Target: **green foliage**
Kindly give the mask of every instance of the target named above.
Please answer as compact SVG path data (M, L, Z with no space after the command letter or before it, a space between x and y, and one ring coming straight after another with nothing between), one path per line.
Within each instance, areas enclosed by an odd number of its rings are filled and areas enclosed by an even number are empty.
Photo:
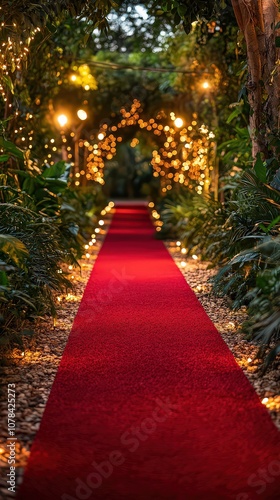
M162 235L171 235L175 238L179 238L187 252L188 255L200 253L202 259L210 260L213 265L226 259L228 250L229 232L226 225L228 217L228 211L224 205L208 196L204 196L198 195L184 188L183 193L173 201L165 202L162 212L162 219L164 223L161 230Z
M250 338L258 341L260 345L258 356L263 357L266 355L264 366L265 371L280 352L280 301L279 297L280 287L280 236L275 237L267 236L262 239L255 247L255 256L254 260L258 259L258 270L254 285L247 294L249 305L248 311L249 315L249 320L245 323L244 328Z
M21 206L9 203L0 203L0 232L2 236L0 240L0 255L2 266L2 283L3 287L1 292L3 303L0 307L0 314L2 319L1 330L1 342L9 344L16 339L13 333L17 332L16 338L18 339L18 333L20 326L25 319L32 319L46 313L55 315L55 306L52 293L62 291L71 286L65 274L61 272L61 265L62 261L75 262L74 256L66 248L58 226L54 221Z
M226 7L226 3L214 0L208 1L204 1L202 0L194 2L193 1L177 0L176 1L170 0L165 0L160 2L162 13L169 12L174 16L174 20L177 25L182 21L186 33L189 33L191 31L192 23L198 20L198 18L210 20L220 9Z
M77 259L82 256L84 247L95 227L97 216L105 205L105 200L100 187L95 185L77 189L71 187L69 181L70 165L60 161L51 166L46 165L41 169L17 148L13 143L2 138L2 169L5 173L0 174L0 345L3 352L15 344L22 346L22 335L26 334L25 324L45 314L56 316L55 294L70 289L72 285L67 276L63 264L78 265ZM18 169L10 168L10 159Z
M227 170L231 170L234 166L238 165L238 168L245 169L251 166L253 162L252 155L252 151L251 141L249 133L248 127L243 127L235 126L234 131L234 137L226 140L219 145L218 150L222 163L227 166Z
M264 177L263 163L259 160L256 171L248 170L233 179L229 197L222 203L214 201L207 196L202 197L187 190L165 199L164 205L160 209L163 223L161 234L165 237L179 238L187 251L187 255L196 254L221 268L213 279L214 292L220 296L228 296L234 309L247 305L249 319L244 325L244 329L249 339L259 343L259 356L265 357L264 370L275 360L279 353L280 325L279 281L280 275L280 191L263 181Z

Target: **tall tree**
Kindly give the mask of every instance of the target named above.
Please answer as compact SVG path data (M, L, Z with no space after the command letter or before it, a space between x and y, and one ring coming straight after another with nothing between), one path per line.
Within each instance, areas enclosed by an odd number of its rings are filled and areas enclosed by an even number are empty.
M214 19L224 8L229 9L231 3L239 27L243 34L246 45L248 68L247 92L251 108L250 127L253 157L255 158L259 152L263 153L266 160L271 154L269 143L271 134L279 133L280 76L279 65L279 19L279 0L241 0L221 1L215 0L194 2L183 0L165 0L160 2L163 12L169 12L173 14L178 24L182 19L186 32L190 31L193 22L199 18Z
M280 81L280 74L278 65L280 52L276 42L277 42L278 23L280 19L278 6L275 0L232 0L233 9L239 26L244 35L247 49L248 71L248 80L247 85L249 101L252 111L250 122L251 136L253 140L253 157L256 157L258 152L263 152L267 158L268 154L268 137L271 132L277 132L279 128Z

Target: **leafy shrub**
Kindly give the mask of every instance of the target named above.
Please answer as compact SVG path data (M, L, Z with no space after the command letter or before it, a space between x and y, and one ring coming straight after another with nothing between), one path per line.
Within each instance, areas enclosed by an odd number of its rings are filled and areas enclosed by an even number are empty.
M201 257L221 268L213 279L214 291L217 295L230 297L233 309L244 305L248 306L249 320L243 325L249 339L257 341L260 345L259 356L266 356L265 369L273 361L280 352L279 338L280 334L280 312L279 289L280 267L280 191L274 187L275 183L268 184L262 180L264 172L263 167L258 160L254 171L250 170L237 177L232 184L231 197L223 203L215 202L209 197L200 196L187 191L176 199L167 200L161 211L164 236L180 239L188 254L200 253Z
M204 196L198 195L186 190L186 195L179 195L178 200L166 203L162 213L163 228L162 231L164 235L168 234L180 239L188 254L199 253L203 259L209 260L214 264L221 261L226 258L228 246L227 244L228 234L226 223L228 216L228 211L224 204L214 200L209 196Z
M63 263L78 265L77 259L82 256L85 244L95 227L98 215L107 202L99 186L93 185L77 189L70 186L69 180L70 166L61 161L51 166L45 165L41 169L11 142L0 137L0 145L3 151L0 161L3 172L0 176L0 343L5 351L15 343L22 345L22 333L26 320L32 321L39 316L46 314L56 316L55 293L67 291L72 285L62 267Z

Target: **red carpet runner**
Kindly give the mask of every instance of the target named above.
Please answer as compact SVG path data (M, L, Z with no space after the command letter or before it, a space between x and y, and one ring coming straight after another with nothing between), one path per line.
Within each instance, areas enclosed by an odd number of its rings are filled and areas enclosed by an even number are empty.
M84 294L32 451L24 482L18 495L18 500L83 500L90 499L123 500L181 500L196 499L215 500L280 499L280 443L279 434L233 357L161 242L154 239L152 227L145 207L123 206L118 208Z

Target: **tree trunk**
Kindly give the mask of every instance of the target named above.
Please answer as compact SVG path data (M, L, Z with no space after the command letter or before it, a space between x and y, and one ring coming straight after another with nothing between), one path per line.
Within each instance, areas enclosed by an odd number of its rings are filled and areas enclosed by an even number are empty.
M248 73L247 90L248 88L248 98L252 113L250 117L250 133L252 140L252 148L253 158L256 158L258 152L264 153L265 159L269 157L268 137L271 132L278 130L278 120L280 96L279 78L280 74L277 64L277 60L279 56L279 49L276 49L275 40L276 33L275 26L279 18L279 14L278 7L275 0L232 0L233 9L239 26L244 35L247 49Z

